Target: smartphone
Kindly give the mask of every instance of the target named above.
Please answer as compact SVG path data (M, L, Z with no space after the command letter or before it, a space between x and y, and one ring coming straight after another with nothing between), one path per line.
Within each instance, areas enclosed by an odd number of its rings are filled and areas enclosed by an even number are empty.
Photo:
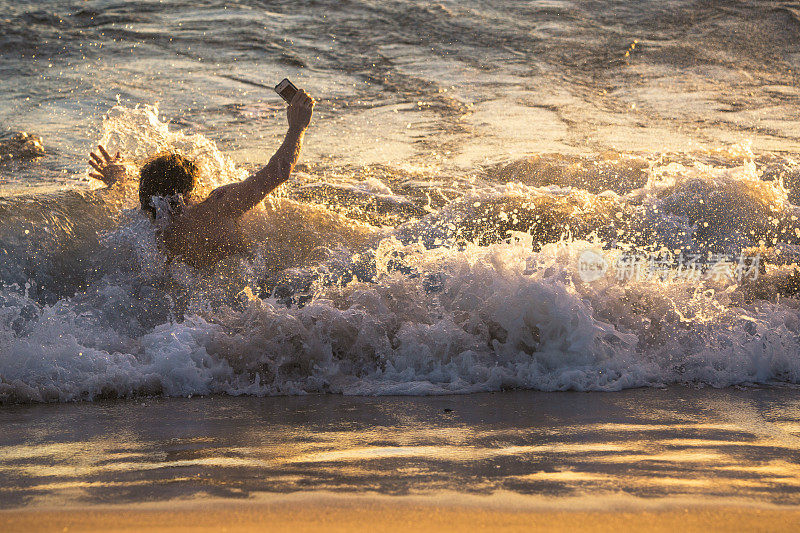
M287 103L291 103L292 99L298 90L288 79L289 78L284 78L279 84L275 86L275 90Z

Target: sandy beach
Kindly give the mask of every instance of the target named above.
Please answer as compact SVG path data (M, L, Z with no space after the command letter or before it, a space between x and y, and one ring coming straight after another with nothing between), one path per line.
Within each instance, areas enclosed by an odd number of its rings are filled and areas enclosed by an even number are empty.
M213 500L178 503L117 506L80 507L65 509L0 511L0 519L6 532L53 531L83 531L228 532L269 531L282 532L329 531L333 532L358 531L398 532L417 531L529 531L533 530L613 532L623 530L646 530L655 532L688 531L795 531L800 520L800 509L742 504L699 504L687 501L664 502L647 505L623 499L603 501L545 501L510 495L479 497L449 494L432 497L378 496L301 493L267 497L257 501L237 502Z

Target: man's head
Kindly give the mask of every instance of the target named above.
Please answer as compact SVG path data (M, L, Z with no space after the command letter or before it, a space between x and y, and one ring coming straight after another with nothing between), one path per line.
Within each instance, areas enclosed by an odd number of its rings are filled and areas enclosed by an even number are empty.
M178 194L187 195L196 187L198 170L196 165L190 160L180 155L173 153L164 153L156 156L145 164L140 170L139 196L142 209L149 213L155 218L156 210L151 204L152 196L169 197Z

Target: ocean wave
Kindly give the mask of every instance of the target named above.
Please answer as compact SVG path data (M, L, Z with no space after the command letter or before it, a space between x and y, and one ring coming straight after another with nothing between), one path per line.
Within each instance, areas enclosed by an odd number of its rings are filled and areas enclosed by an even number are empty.
M719 385L800 381L800 300L796 299L800 227L791 177L798 172L794 161L784 156L753 154L746 145L712 151L665 154L606 153L593 157L541 155L454 178L375 167L303 166L297 176L242 222L252 244L249 256L231 258L204 272L163 258L152 223L138 210L131 190L74 192L4 198L0 251L4 257L0 295L0 402L68 401L155 394L448 394L523 388L542 390L609 390L680 383ZM101 142L132 156L134 167L152 153L170 148L200 161L203 185L206 189L245 176L207 137L170 131L154 107L117 107L106 116ZM626 271L625 257L670 257L674 264L656 274ZM747 263L747 279L714 271L713 256L732 268L743 255L760 257L760 264ZM682 276L676 259L694 255L697 276ZM587 253L605 269L588 279L584 267Z

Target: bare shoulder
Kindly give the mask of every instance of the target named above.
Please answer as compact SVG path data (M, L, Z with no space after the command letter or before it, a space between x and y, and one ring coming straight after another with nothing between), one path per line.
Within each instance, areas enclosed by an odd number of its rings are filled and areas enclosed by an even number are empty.
M229 183L218 187L212 190L208 197L216 195L220 195L225 194L229 192L239 184L239 182L235 182L233 183Z
M211 215L216 216L223 215L231 198L236 193L232 190L235 184L226 184L212 190L206 198L198 203L191 206L184 211L186 215L192 217L198 215L205 217Z
M227 197L233 192L233 188L238 184L234 183L230 183L218 187L214 189L210 192L208 196L202 203L218 201Z

